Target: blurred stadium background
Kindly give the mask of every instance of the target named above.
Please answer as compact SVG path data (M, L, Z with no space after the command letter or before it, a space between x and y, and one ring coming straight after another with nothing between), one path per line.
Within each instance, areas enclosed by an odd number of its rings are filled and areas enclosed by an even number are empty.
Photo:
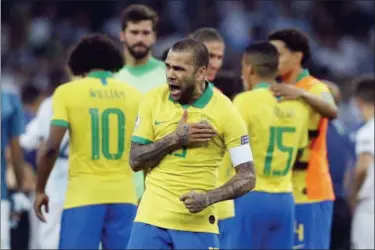
M240 57L244 47L251 41L265 39L268 33L276 29L292 27L302 30L308 35L311 43L312 57L308 67L314 76L335 82L343 92L343 100L340 106L339 118L350 132L362 122L351 100L352 86L352 79L364 74L374 74L374 0L326 1L304 1L300 0L268 1L263 0L233 1L198 0L180 1L153 0L135 1L128 0L94 1L74 1L2 0L1 5L1 87L19 93L26 92L31 96L33 86L47 94L49 85L64 81L64 75L59 72L64 66L67 49L83 35L93 32L102 32L108 34L121 46L118 37L121 27L119 15L124 8L133 3L147 4L158 12L161 19L157 28L158 40L153 49L154 56L160 58L164 50L199 27L207 26L218 28L222 34L227 45L223 68L215 81L216 85L227 95L231 97L242 90L240 75L241 62Z

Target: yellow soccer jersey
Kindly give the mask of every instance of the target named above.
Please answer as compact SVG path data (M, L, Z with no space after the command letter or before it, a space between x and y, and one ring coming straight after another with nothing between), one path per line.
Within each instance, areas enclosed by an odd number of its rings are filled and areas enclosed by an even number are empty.
M265 83L260 83L254 87L252 91L248 91L240 94L234 99L234 104L240 112L247 126L253 153L255 165L257 181L254 191L260 191L272 193L293 192L291 171L298 151L306 146L308 141L308 107L301 101L285 101L279 102L273 95L269 89L269 84Z
M320 200L309 200L306 194L303 190L307 189L306 188L306 171L296 170L293 173L293 190L296 203L305 203L316 202ZM317 112L313 110L310 106L308 106L310 111L308 130L309 128L309 141L308 145L303 152L303 154L299 162L303 163L308 164L310 157L310 150L309 146L317 136L321 115ZM330 103L334 104L334 99L330 92L328 87L323 83L316 80L315 84L311 87L308 91L313 94L319 96L326 101ZM303 80L303 78L309 76L308 71L305 71L300 75L299 80Z
M129 155L131 135L135 124L138 108L142 97L140 92L134 88L117 80L113 79L111 73L102 71L90 73L87 77L59 86L53 96L53 112L52 125L68 127L70 138L69 173L68 186L65 203L65 208L70 208L94 204L113 203L127 203L136 204L136 197L133 179L133 173L129 164Z
M149 92L140 106L137 124L131 141L143 144L151 143L160 139L173 132L182 117L185 108L188 112L188 123L206 122L213 126L218 134L206 146L198 147L185 147L172 153L164 158L146 177L146 189L139 206L136 221L149 224L163 228L186 231L218 233L217 222L217 217L214 205L207 208L199 213L193 214L188 211L179 199L180 196L191 191L204 192L217 188L217 169L221 163L225 151L249 143L245 125L238 112L228 98L214 90L211 83L200 98L191 106L182 106L171 99L169 95L169 89L167 85Z

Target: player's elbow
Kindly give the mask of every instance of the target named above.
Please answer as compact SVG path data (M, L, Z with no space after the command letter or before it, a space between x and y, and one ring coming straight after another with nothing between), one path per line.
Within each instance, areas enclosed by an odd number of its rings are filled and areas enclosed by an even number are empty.
M328 111L326 115L328 119L332 120L337 118L338 114L338 108L336 106L332 106L326 111Z
M131 151L129 159L129 164L131 168L134 172L138 172L138 171L142 170L142 165L137 156L134 152Z
M237 173L240 177L242 180L242 186L243 184L241 195L243 195L249 192L255 188L256 184L256 176L254 168L253 162L247 162L245 163L240 165L236 167Z

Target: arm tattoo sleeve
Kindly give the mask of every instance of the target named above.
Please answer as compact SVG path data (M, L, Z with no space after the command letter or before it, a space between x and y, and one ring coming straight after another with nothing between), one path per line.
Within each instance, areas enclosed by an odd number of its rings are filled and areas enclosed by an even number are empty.
M207 193L208 202L210 205L221 201L233 199L240 197L252 190L255 186L256 178L254 169L253 162L246 162L236 167L236 175L224 185L218 188L208 192Z
M147 170L152 168L159 164L162 159L168 154L176 149L177 147L176 139L172 135L167 135L167 136L153 143L144 145L132 142L131 146L130 155L130 165L134 171Z

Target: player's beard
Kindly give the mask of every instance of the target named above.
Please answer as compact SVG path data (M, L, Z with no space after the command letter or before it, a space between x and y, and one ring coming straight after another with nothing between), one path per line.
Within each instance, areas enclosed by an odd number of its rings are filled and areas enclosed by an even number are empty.
M138 43L131 46L129 46L126 42L125 45L130 54L137 60L140 60L146 57L148 54L151 48L142 43ZM135 48L141 46L146 49L143 51L135 51Z
M188 80L181 88L181 92L180 96L179 103L184 105L185 104L189 104L192 99L195 92L196 87L195 82L194 80Z

